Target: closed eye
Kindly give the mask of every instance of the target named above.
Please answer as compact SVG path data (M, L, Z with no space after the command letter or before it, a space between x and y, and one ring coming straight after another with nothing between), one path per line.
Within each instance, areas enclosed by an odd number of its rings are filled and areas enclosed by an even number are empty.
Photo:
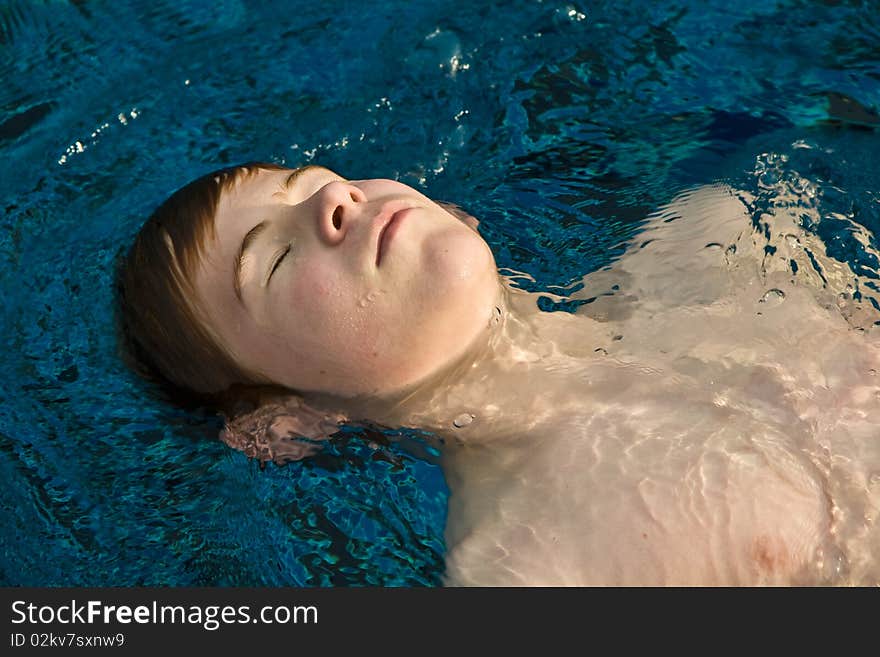
M276 256L266 277L266 281L264 285L268 285L269 280L285 257L291 250L291 245L289 242L284 249L280 252Z

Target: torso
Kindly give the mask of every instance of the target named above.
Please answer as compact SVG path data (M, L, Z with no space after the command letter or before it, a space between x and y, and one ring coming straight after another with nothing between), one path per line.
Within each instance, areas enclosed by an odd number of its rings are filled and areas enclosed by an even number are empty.
M517 364L509 379L528 383L508 407L477 415L445 451L444 466L451 493L447 530L447 581L451 584L502 585L706 585L880 583L880 413L880 341L839 308L835 290L819 289L744 252L744 208L720 187L692 195L672 208L685 215L689 207L715 207L718 216L697 218L642 250L596 278L590 295L603 286L619 285L617 293L585 307L587 317L563 320L590 322L592 343L555 344L548 359ZM693 254L679 272L664 268L663 256L677 251ZM726 249L731 242L741 245L735 261ZM504 426L492 423L492 416L505 417ZM703 248L714 240L723 248Z

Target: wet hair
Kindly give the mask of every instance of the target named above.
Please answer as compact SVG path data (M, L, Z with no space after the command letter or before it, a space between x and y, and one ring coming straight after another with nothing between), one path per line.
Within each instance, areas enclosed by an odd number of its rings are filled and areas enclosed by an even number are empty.
M258 377L242 368L222 345L218 336L210 329L203 312L195 303L193 277L207 240L215 235L214 219L222 193L260 170L279 170L285 168L272 163L252 162L219 170L200 177L175 192L157 208L141 228L127 253L121 252L117 261L115 281L117 335L122 359L140 376L159 385L173 400L185 405L219 400L233 385L262 384Z

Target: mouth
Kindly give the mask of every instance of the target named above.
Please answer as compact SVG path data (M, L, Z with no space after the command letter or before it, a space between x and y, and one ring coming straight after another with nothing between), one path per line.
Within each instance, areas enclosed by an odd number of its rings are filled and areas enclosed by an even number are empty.
M393 213L385 224L380 230L377 241L376 267L379 267L383 258L387 252L406 215L413 208L403 208Z

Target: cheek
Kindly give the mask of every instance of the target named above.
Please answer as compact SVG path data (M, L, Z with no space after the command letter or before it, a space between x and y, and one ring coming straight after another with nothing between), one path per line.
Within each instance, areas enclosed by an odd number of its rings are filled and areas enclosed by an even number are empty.
M338 300L342 291L342 282L339 276L332 271L332 269L319 263L298 264L290 290L290 300L295 305L306 308L316 303Z
M283 313L289 326L289 333L300 336L307 349L350 353L370 349L375 341L374 308L365 300L375 298L363 290L359 280L339 270L339 266L313 262L298 269L282 307L276 310Z
M288 293L282 303L289 307L281 309L296 317L296 321L304 323L333 321L339 319L346 305L346 300L351 293L344 279L336 269L319 262L311 262L297 267Z

